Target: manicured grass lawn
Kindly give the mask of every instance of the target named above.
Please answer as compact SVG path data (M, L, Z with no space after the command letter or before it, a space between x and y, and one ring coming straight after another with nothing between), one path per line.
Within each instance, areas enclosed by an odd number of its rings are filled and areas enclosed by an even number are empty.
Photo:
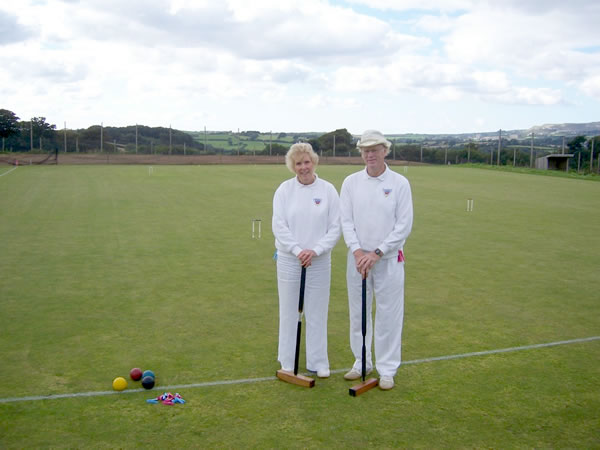
M392 392L372 391L354 399L348 395L349 384L337 372L310 390L273 380L182 388L185 406L149 405L144 401L165 391L160 387L272 377L276 369L278 305L270 223L273 191L290 173L282 166L154 166L152 176L145 166L58 166L22 167L0 178L0 235L4 236L0 258L0 447L269 447L495 447L595 448L600 446L600 340L465 358L408 364L400 369ZM597 275L600 271L599 183L457 167L395 167L411 181L415 211L414 229L406 247L406 306L403 349L404 361L600 336L600 316ZM342 240L334 250L329 325L329 354L332 369L340 371L351 366L345 284L345 247ZM7 398L111 391L112 380L136 366L155 370L158 387L152 391L55 399L2 402ZM340 188L344 177L360 167L321 166L317 173ZM262 240L251 238L251 220L262 218ZM466 199L474 199L474 212L466 212ZM140 385L129 381L129 391Z

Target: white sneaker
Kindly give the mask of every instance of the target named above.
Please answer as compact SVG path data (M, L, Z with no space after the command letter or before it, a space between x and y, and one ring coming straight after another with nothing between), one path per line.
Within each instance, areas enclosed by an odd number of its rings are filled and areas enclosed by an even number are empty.
M362 375L361 370L358 369L353 367L351 370L344 375L344 379L349 380L356 380L362 377ZM370 374L372 370L367 370L366 375Z
M317 371L317 376L320 378L328 378L330 375L330 370L328 369L321 369Z
M389 390L393 388L394 386L394 378L391 376L381 376L379 381L379 385L380 389L385 390Z

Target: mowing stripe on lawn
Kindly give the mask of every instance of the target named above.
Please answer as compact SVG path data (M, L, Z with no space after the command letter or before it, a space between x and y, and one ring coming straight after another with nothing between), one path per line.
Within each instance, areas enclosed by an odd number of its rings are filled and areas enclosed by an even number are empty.
M11 169L4 173L0 174L0 177L8 174L17 169L17 167L15 167Z
M600 340L600 335L590 337L546 343L484 351L434 357L402 362L403 365L410 364L418 364L464 358L535 349ZM47 400L67 398L103 396L108 395L118 395L141 392L152 392L142 388L137 389L130 389L123 391L100 391L77 393L47 395L12 398L0 398L0 403L4 403ZM267 377L216 381L181 385L159 386L155 387L152 391L174 390L179 389L196 388L260 382L277 380L276 376ZM331 373L340 373L348 371L349 368L332 370Z

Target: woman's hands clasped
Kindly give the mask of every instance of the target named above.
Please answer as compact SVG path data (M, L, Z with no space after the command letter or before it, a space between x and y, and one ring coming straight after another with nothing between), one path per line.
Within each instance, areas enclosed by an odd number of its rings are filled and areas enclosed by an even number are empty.
M307 249L305 249L300 252L297 257L301 263L302 266L306 268L310 266L312 263L312 258L317 255L316 254L313 250Z

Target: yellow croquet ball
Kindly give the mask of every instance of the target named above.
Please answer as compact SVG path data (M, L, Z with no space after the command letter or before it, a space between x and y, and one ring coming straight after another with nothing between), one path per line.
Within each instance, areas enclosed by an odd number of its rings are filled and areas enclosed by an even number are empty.
M127 382L125 378L121 377L118 377L113 380L113 384L112 385L114 390L119 391L123 391L127 386Z

